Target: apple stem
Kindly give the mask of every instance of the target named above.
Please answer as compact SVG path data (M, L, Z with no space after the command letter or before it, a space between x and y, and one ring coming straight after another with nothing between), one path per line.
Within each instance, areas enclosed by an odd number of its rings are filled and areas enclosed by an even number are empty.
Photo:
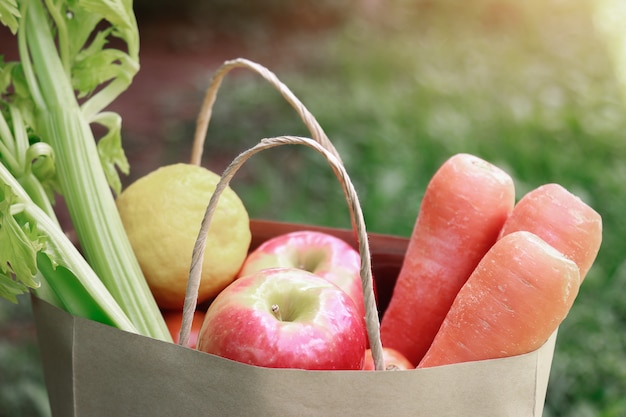
M271 306L271 310L277 320L282 321L282 316L280 310L280 308L278 304L274 304Z

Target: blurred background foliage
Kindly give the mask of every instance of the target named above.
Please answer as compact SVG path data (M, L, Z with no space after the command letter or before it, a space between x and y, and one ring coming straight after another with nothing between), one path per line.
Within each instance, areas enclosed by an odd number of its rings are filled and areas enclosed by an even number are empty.
M568 318L560 328L544 416L626 416L626 307L621 298L626 288L626 223L621 219L626 211L626 116L623 87L626 48L619 34L619 19L611 24L608 18L618 16L620 0L554 0L518 2L510 0L426 0L289 2L285 0L177 2L139 0L135 2L141 32L142 24L165 16L185 22L187 32L197 27L214 45L237 40L226 53L230 59L241 55L256 60L275 71L314 114L340 152L359 194L369 231L409 236L428 180L445 159L458 152L473 153L507 170L515 179L518 197L543 183L561 183L601 213L604 223L604 244ZM316 153L302 147L285 147L254 157L232 183L254 217L341 227L351 224L341 191L328 167ZM226 79L218 97L206 142L203 164L219 173L237 153L263 138L285 134L309 135L285 100L255 74L238 71ZM133 112L121 113L127 126L124 142L133 169L126 184L158 166L188 158L194 127L194 119L212 71L220 64L216 61L203 75L186 82L194 87L164 93L154 102L159 116L152 121L160 127L147 134L133 128ZM0 300L0 416L45 415L45 398L26 298L18 308ZM177 35L169 40L178 48L206 39Z

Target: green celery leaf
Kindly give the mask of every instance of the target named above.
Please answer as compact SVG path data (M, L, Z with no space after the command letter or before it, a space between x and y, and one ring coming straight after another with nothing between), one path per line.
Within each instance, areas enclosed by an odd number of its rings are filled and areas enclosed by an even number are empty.
M109 49L104 49L94 53L86 54L80 53L72 68L73 75L72 80L73 87L79 92L79 97L84 97L88 95L105 82L118 77L121 71L119 63L125 54L119 50Z
M19 63L15 62L11 62L5 63L1 55L0 57L0 95L6 94L10 85L12 81L12 74L13 68Z
M115 27L115 35L126 42L130 56L134 57L138 56L139 40L136 21L132 5L132 0L81 0L76 3L85 11L92 14L97 14L101 16Z
M99 140L97 147L100 159L109 184L116 194L120 194L122 185L116 169L116 165L124 174L128 174L130 167L122 146L121 131L121 118L118 114L111 112L102 112L97 117L96 122L108 128L107 134Z
M72 60L79 54L81 50L85 49L89 39L93 37L95 28L103 18L101 15L93 13L88 10L84 10L80 4L83 3L79 0L70 0L68 3L68 8L65 14L67 16L66 25L68 32L69 49Z
M0 22L9 28L13 34L16 34L19 24L19 19L21 16L18 7L17 0L0 0Z
M25 293L28 291L28 287L22 283L16 280L11 276L4 273L0 272L0 298L3 298L17 304L17 296Z
M17 198L9 186L5 184L2 189L0 204L0 245L3 249L0 253L0 270L5 276L14 275L17 282L31 288L36 288L40 285L34 277L37 271L37 253L45 247L43 238L25 217L11 213L12 207L17 203Z
M31 99L30 91L23 71L23 67L21 63L15 61L3 63L0 56L0 95L7 95L11 106L18 108L23 120L27 126L32 126L34 118L33 107L34 105ZM9 87L13 87L10 96L8 95Z
M30 92L23 70L22 64L18 62L12 62L7 64L9 72L5 75L8 77L8 82L12 83L14 91L13 94L16 98L30 99Z
M114 28L113 35L123 40L127 45L129 55L135 59L137 58L139 47L139 38L136 21L132 6L132 1L124 0L68 0L67 16L71 16L67 21L67 26L71 43L70 48L72 52L72 56L76 56L85 46L86 42L93 37L93 33L97 24L104 20L108 21Z

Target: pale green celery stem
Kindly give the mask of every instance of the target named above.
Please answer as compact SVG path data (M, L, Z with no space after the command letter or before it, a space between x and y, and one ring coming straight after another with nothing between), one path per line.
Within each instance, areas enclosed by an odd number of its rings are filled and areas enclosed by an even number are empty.
M11 170L18 170L18 162L14 155L16 151L15 148L16 144L8 124L1 113L0 116L0 152L2 155L2 157Z
M8 168L12 170L16 170L18 166L17 160L12 155L10 150L1 139L0 142L0 155L1 153L4 160L3 164L8 166Z
M38 179L31 173L19 178L18 181L36 205L37 204L57 225L59 224L53 205Z
M23 211L34 220L38 229L48 238L48 244L54 246L54 253L62 258L63 266L70 270L78 279L86 292L90 294L92 300L81 300L86 303L94 303L102 307L116 327L122 330L137 333L137 329L129 319L89 265L77 249L67 237L57 223L44 212L40 207L33 203L29 196L18 182L4 166L0 164L0 181L9 186L23 205ZM39 276L42 287L34 291L37 296L50 303L59 307L63 307L63 303L57 297L52 287L41 274Z
M64 19L59 9L52 0L45 0L48 11L54 22L59 40L58 43L62 65L67 77L71 77L70 68L70 64L68 47L67 30Z
M30 88L38 88L45 103L44 108L39 109L39 124L42 136L55 150L58 175L70 215L82 248L90 264L141 334L163 340L172 341L171 336L143 275L126 234L100 162L94 137L80 110L69 81L66 77L51 37L44 10L39 2L31 2L23 24L27 25L26 36L38 85Z
M7 167L19 180L21 185L31 197L32 200L41 207L56 221L56 216L51 203L41 184L29 171L24 165L31 162L24 160L29 145L23 122L19 113L14 107L10 107L15 132L12 134L8 124L0 113L0 153Z
M16 152L15 154L16 158L22 158L22 161L17 162L23 166L30 162L25 160L24 155L26 155L28 147L30 146L28 137L24 123L21 115L17 108L11 105L10 110L11 116L13 120L14 132L14 137L16 148Z
M32 203L26 205L25 213L37 219L37 225L38 229L48 236L50 243L54 243L57 252L63 260L63 264L78 278L81 284L90 295L96 304L100 305L107 314L114 324L116 328L130 332L137 333L137 328L129 319L126 314L120 307L116 300L112 297L98 277L80 253L54 221L47 216L39 207ZM45 286L43 290L49 290L49 286Z
M41 184L31 173L26 173L27 170L21 166L30 161L18 161L15 156L20 157L26 154L26 149L28 145L28 139L24 131L24 127L19 114L13 107L11 111L16 132L13 136L5 119L0 114L0 153L4 159L9 170L19 177L20 183L34 202L40 206L52 219L57 220L52 204Z
M104 174L100 175L100 163L94 141L89 139L91 132L84 123L79 123L81 112L75 108L71 111L67 108L60 110L49 111L41 118L41 131L45 132L56 152L58 174L73 224L86 257L105 285L141 333L156 338L164 339L163 335L155 333L154 325L161 317L160 313L139 266L123 228L116 206ZM58 140L60 132L68 132L68 136ZM163 331L169 336L166 327Z

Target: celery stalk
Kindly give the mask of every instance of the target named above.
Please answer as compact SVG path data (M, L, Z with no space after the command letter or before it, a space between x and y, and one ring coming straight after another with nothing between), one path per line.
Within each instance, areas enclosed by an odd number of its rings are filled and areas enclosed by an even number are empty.
M36 293L73 313L114 325L120 328L167 341L172 339L133 252L117 210L112 190L119 193L121 188L116 167L125 173L127 164L119 142L120 116L102 110L127 88L138 68L138 34L131 0L0 0L0 21L17 34L20 62L5 64L0 56L0 195L0 295L10 299L32 287ZM52 205L52 188L63 195L84 256L66 238L56 220ZM126 42L127 51L105 47L111 35ZM98 123L109 130L97 143L90 123ZM38 145L49 147L40 154Z
M49 302L74 314L114 326L123 330L136 333L137 329L130 321L87 262L58 225L58 223L33 202L6 168L0 163L0 181L5 184L0 196L0 238L7 238L4 234L16 229L22 230L17 239L13 238L11 249L0 254L3 263L8 252L8 263L16 263L15 258L23 265L14 265L16 275L23 276L22 271L29 258L38 265L38 275L45 277L38 286L35 282L26 284L34 289L34 293ZM20 253L12 257L11 252Z
M163 340L172 340L127 238L102 166L92 131L80 108L53 41L52 32L44 8L40 2L33 0L23 12L24 21L17 36L25 36L28 51L20 50L22 58L27 52L31 61L23 58L23 65L32 65L32 72L36 77L28 80L30 89L37 91L32 95L41 97L35 112L37 128L42 139L51 145L55 152L59 183L82 248L88 261L140 333Z

